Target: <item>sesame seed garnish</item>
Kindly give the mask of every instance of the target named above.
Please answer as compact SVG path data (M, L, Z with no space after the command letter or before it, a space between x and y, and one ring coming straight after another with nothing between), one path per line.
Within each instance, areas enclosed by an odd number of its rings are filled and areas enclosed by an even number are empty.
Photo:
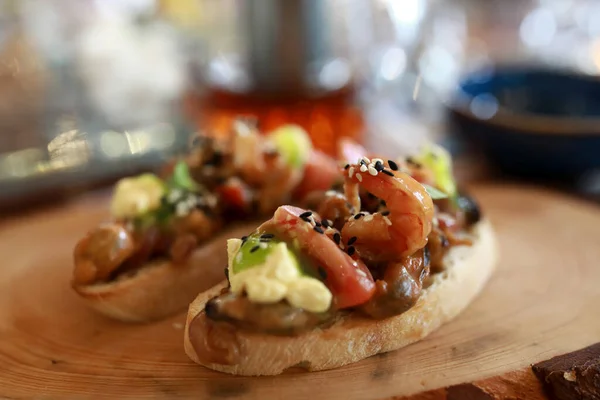
M314 230L319 233L322 234L324 233L324 231L321 227L317 226L316 226L312 228L314 229Z
M381 172L384 168L383 162L382 162L378 160L375 164L374 167L376 170L376 171Z
M354 218L356 220L360 219L364 214L363 213L359 213L355 215Z
M362 164L360 167L360 171L363 172L367 172L368 168L366 164Z
M367 223L368 222L372 220L373 220L373 215L371 214L367 214L364 219Z
M322 225L320 222L316 221L315 224L316 227L321 227Z
M248 236L242 236L241 240L243 241L241 242L246 242L246 241L248 238Z
M356 175L356 179L360 182L362 182L362 177L358 172Z
M369 166L368 170L369 174L373 176L377 176L378 172L374 167L370 166Z
M350 164L346 164L344 167L345 170L348 170L350 168Z
M388 160L388 164L391 170L396 171L399 169L397 164L392 160Z
M344 251L345 247L343 243L341 243L340 242L339 247L342 251L343 249Z
M395 175L390 171L383 169L381 172L389 176L394 177Z
M383 217L383 218L385 221L387 225L391 226L392 224L391 220L386 216Z
M307 211L303 213L298 216L303 219L307 218L311 216L312 216L312 212L311 211Z
M333 236L333 239L335 243L339 245L341 240L341 235L339 233L335 233Z
M328 196L333 196L337 194L338 193L334 190L329 190L325 192L325 195Z
M258 249L259 251L260 246L258 245L256 245L252 247L250 251L250 253L253 253L257 251Z
M390 211L388 210L381 212L381 215L384 216L388 216L390 213Z
M328 228L330 225L329 220L325 219L323 219L321 224L323 227Z
M354 167L350 167L349 172L349 178L352 178L354 174Z
M259 243L260 248L262 249L266 249L268 247L267 243L263 242Z
M356 242L357 238L358 237L354 236L350 238L347 243L348 245L352 245Z
M267 234L263 234L259 237L265 239L270 239L274 238L275 235L274 234L266 233Z
M347 250L347 254L350 256L354 255L355 251L355 248L353 246L349 246Z
M357 273L363 276L363 277L367 277L367 275L363 270L359 269L357 269Z
M371 162L371 160L370 159L366 157L362 157L360 160L362 161L360 162L363 162L367 164L370 164Z

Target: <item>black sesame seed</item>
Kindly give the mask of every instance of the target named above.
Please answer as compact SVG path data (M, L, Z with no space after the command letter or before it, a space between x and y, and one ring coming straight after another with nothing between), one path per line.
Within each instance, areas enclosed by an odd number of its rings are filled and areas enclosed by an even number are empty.
M317 227L321 227L323 225L319 222L315 222L315 226Z
M383 216L388 216L390 213L390 211L388 210L384 211L380 214Z
M333 236L333 239L336 244L339 245L341 241L341 237L339 233L335 233Z
M384 166L382 162L380 161L378 161L376 162L374 167L376 171L381 172L384 168Z
M383 169L381 172L389 176L394 177L395 175L390 171Z
M318 272L322 279L327 279L327 274L326 270L322 267L318 267Z
M267 243L271 241L271 238L262 238L262 237L258 240L262 243Z
M302 219L306 219L310 217L311 215L312 217L312 213L311 211L307 211L303 213L298 216Z
M253 253L260 249L260 246L259 245L255 245L255 246L251 248L250 253Z
M326 228L330 227L330 223L329 220L325 219L324 221L323 219L321 225L325 228Z
M388 164L391 170L396 171L398 171L399 168L397 164L392 160L388 160Z
M246 242L248 238L248 236L242 236L241 240L243 241L241 242Z
M348 240L347 244L350 245L354 244L356 242L357 238L358 237L354 236L352 237Z
M354 255L355 252L355 248L353 246L349 246L347 250L347 254L351 256Z
M319 233L322 234L324 233L324 231L321 227L317 226L316 226L312 228L314 229L314 230Z
M265 239L270 239L274 238L275 235L274 234L266 233L267 234L262 234L260 237L260 238Z
M363 213L359 213L355 215L354 218L356 220L360 219L364 214Z
M348 170L350 166L350 164L346 164L344 168L346 170Z

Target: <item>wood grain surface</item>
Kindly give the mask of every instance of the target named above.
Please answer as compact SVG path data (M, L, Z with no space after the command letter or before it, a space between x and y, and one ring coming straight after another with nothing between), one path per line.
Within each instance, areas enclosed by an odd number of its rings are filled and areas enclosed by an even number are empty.
M316 373L292 371L278 377L258 378L233 377L207 370L190 362L184 353L182 345L184 314L151 325L130 325L109 320L87 309L69 287L72 245L87 229L106 216L106 203L101 199L88 197L61 207L0 222L0 397L58 399L81 398L274 398L297 399L305 398L354 399L399 397L485 378L524 368L532 363L589 345L600 338L600 319L598 315L600 271L600 207L550 191L514 186L481 186L473 189L497 230L501 253L501 264L486 289L462 315L421 342L398 351L374 357L340 369Z

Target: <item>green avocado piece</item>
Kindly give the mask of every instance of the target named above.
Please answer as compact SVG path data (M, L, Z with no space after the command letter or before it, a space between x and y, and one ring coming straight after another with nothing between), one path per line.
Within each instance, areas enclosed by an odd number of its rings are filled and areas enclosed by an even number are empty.
M302 168L308 160L312 147L312 142L306 131L299 126L295 125L285 125L278 128L269 135L269 137L275 145L278 151L283 157L288 165L292 166L294 168Z
M454 197L456 194L456 186L453 174L452 160L450 154L445 149L438 145L430 144L429 146L425 147L421 154L413 158L417 161L422 164L433 172L436 187L450 197Z
M238 253L234 258L232 263L233 273L236 274L245 270L258 266L263 265L275 246L282 242L268 235L253 234L247 237L243 242ZM290 258L300 273L300 275L307 275L304 270L303 265L295 253L286 246L287 251L285 256Z
M198 191L200 189L199 184L195 182L190 173L189 169L187 165L184 161L180 161L175 165L172 175L171 182L174 187L194 192Z

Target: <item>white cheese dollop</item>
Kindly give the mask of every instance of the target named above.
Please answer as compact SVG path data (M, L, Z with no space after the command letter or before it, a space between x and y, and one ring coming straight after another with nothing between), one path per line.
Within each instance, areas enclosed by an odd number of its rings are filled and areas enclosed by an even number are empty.
M131 218L140 216L149 211L156 209L160 206L161 198L165 193L165 188L163 183L159 178L152 174L144 174L137 177L124 178L117 183L113 196L111 204L111 212L114 217L119 218Z
M235 274L232 267L234 258L238 255L242 243L241 239L231 239L227 242L229 277L232 292L238 294L245 290L250 300L257 303L272 304L286 299L292 306L304 309L311 312L324 312L329 309L332 299L332 295L328 288L318 279L301 275L295 259L291 256L286 244L282 242L273 246L270 253L266 258L264 264L251 267Z

